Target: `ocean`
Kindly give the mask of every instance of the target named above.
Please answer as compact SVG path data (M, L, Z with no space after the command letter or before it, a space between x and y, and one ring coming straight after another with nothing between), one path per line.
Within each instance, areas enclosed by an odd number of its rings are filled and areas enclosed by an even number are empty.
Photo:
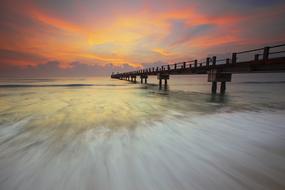
M232 82L227 83L226 95L210 95L211 86L205 75L187 76L170 76L167 90L159 90L156 77L150 77L147 84L133 83L108 77L78 78L34 78L0 79L0 190L156 190L261 190L285 190L285 74L240 74L233 76Z

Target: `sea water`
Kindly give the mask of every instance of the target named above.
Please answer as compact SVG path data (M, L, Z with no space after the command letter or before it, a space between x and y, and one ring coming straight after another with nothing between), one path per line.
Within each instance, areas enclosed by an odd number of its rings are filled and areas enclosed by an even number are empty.
M50 78L0 79L0 190L113 190L221 190L236 189L281 190L285 188L285 74L253 74L251 75L233 75L232 83L227 83L226 95L211 95L210 86L205 75L189 76L171 76L167 90L159 90L156 77L149 77L148 84L132 83L107 77L81 78Z

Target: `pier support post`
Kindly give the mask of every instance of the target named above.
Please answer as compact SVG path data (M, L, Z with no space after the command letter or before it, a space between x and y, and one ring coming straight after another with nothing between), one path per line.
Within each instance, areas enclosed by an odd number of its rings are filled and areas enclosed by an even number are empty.
M217 90L217 82L221 82L220 93L222 95L224 95L226 90L226 82L231 82L231 79L232 73L229 73L219 72L216 70L211 70L208 74L208 82L212 82L212 94L216 94Z
M236 64L237 60L237 53L232 53L232 64Z
M213 56L212 59L212 65L215 66L217 61L217 57L215 56Z
M224 95L222 94L225 94L226 88L226 83L224 80L222 83L221 81L220 94Z
M209 67L210 59L211 58L207 57L206 62L206 66Z
M166 81L165 82L164 85L166 90L167 88L167 81L169 78L169 74L166 74L160 73L157 75L157 79L159 80L159 89L163 88L162 87L162 80Z
M264 47L263 58L264 61L267 62L269 58L269 55L270 47Z
M196 69L198 62L198 60L194 60L194 66Z
M136 82L136 75L131 75L131 82L137 83Z
M254 59L255 61L259 61L259 54L255 54L255 58Z
M217 90L217 82L212 82L212 86L211 90L212 94L216 94Z
M144 80L146 85L147 81L148 75L144 74L145 75L140 75L141 81L142 84L143 82L143 78Z

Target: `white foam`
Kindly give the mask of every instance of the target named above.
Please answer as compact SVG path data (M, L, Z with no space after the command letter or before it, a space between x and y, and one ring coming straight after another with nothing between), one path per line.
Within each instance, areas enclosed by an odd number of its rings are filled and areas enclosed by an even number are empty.
M0 183L1 189L10 190L19 188L23 190L43 189L71 189L128 190L157 190L161 189L166 190L186 190L193 189L210 190L247 189L285 189L284 179L285 173L285 139L284 112L267 113L245 112L243 113L226 113L203 115L190 118L171 116L165 118L161 121L142 123L139 127L130 129L112 130L102 127L89 130L82 134L75 137L58 148L54 143L48 141L45 143L30 147L29 149L17 150L9 160L1 152L0 172Z

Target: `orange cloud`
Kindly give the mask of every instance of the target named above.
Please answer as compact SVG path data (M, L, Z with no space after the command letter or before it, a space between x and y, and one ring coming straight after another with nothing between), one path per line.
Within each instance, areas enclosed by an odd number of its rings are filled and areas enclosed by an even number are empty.
M173 53L167 50L160 48L154 48L152 51L159 54L163 56L169 56L173 55Z
M116 10L106 10L106 14L99 17L95 17L96 13L88 12L89 17L82 23L71 19L76 17L76 15L69 17L67 13L63 14L59 11L56 14L47 8L40 7L30 1L26 3L10 4L20 16L22 20L26 19L30 25L26 26L22 23L19 27L15 21L7 24L7 28L9 27L19 35L10 36L0 31L1 35L0 40L0 48L15 50L32 54L39 55L45 59L37 60L39 64L47 60L56 60L61 62L61 66L65 68L69 67L71 62L78 61L85 64L96 65L105 65L111 63L117 66L128 64L135 67L147 62L178 60L189 57L189 51L202 52L209 47L213 47L225 44L242 43L241 33L247 28L239 26L241 22L252 18L256 19L264 18L268 15L276 17L276 14L281 14L282 9L278 8L276 12L266 10L260 11L253 15L244 15L230 12L226 13L208 15L191 5L180 8L172 7L158 11L151 10L146 7L133 11ZM36 65L37 61L33 60L23 60L14 58L9 60L5 59L6 62L22 65ZM92 11L85 6L89 6L79 2L80 7L74 6L77 11L78 15L82 15L82 10L87 11ZM203 28L195 32L196 29L205 24L215 28L209 32ZM177 21L183 24L175 26ZM176 5L176 0L171 2ZM260 42L259 38L256 43ZM116 11L115 15L112 11Z
M37 20L44 23L55 27L66 31L76 32L80 33L84 33L84 32L81 28L77 26L62 20L49 16L45 14L37 9L31 9L29 10L32 17Z

